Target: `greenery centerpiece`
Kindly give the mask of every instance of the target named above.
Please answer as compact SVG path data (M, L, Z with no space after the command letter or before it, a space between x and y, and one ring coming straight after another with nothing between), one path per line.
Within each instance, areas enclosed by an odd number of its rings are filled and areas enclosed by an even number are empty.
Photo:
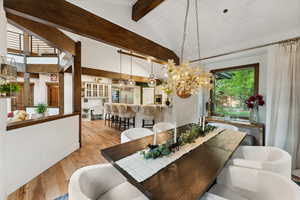
M148 145L149 148L147 150L141 151L141 155L146 159L155 159L161 157L166 156L178 150L180 146L183 146L187 144L194 143L197 138L202 137L203 137L208 133L216 129L217 127L209 125L205 125L204 130L203 127L197 124L193 124L187 129L183 130L177 139L177 141L175 144L173 138L162 144L158 145ZM170 132L171 133L174 131Z

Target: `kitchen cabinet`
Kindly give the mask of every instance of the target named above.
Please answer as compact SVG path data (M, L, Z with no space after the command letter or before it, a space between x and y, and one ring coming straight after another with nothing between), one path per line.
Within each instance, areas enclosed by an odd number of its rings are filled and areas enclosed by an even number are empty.
M87 98L108 98L108 84L100 83L84 82L84 97Z

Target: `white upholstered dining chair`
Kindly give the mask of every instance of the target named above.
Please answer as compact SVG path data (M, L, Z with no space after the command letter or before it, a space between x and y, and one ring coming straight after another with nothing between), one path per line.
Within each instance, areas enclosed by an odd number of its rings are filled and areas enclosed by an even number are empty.
M138 139L146 136L152 135L154 133L150 130L145 128L132 128L127 130L126 130L121 133L121 143L123 143Z
M300 190L299 186L289 179L285 177L272 172L260 170L239 167L233 166L229 166L228 168L224 168L220 175L219 175L217 179L217 183L209 191L209 192L228 199L233 200L300 200Z
M226 199L217 195L207 192L198 200L229 200L227 199Z
M231 130L238 131L238 127L232 125L221 123L209 123L209 125L215 126L219 128L230 129Z
M175 125L171 123L167 122L158 122L160 123L156 123L153 127L153 131L157 133L161 132L175 128Z
M95 165L82 168L76 171L72 176L70 180L69 187L69 199L72 200L127 200L148 200L148 198L142 194L139 190L129 183L123 175L115 169L112 165L108 164L103 164L101 165Z
M254 146L240 146L237 150L233 155L229 163L231 165L248 168L258 169L262 170L271 171L275 173L280 174L284 176L289 179L291 179L291 171L292 167L291 160L291 156L286 152L276 147Z

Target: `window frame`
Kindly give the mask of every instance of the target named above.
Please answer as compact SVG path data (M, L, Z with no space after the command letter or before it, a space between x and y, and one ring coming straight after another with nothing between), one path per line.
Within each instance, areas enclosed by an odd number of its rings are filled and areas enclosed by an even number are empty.
M259 93L259 72L260 64L258 63L254 63L252 64L242 65L226 67L212 70L210 70L210 74L211 72L215 78L215 73L231 70L236 70L250 68L254 68L254 95ZM214 79L213 84L213 89L210 90L210 96L209 98L212 103L213 103L215 84L216 79ZM211 110L209 112L210 114L208 115L212 117L215 116L223 116L214 112L214 106L210 106ZM249 120L249 117L237 117L240 119L244 119ZM232 117L231 115L230 117Z

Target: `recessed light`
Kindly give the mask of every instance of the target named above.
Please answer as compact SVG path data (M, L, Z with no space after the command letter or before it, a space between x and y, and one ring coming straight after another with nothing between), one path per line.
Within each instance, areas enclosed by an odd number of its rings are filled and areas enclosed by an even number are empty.
M228 12L228 9L224 9L223 12L224 14Z

